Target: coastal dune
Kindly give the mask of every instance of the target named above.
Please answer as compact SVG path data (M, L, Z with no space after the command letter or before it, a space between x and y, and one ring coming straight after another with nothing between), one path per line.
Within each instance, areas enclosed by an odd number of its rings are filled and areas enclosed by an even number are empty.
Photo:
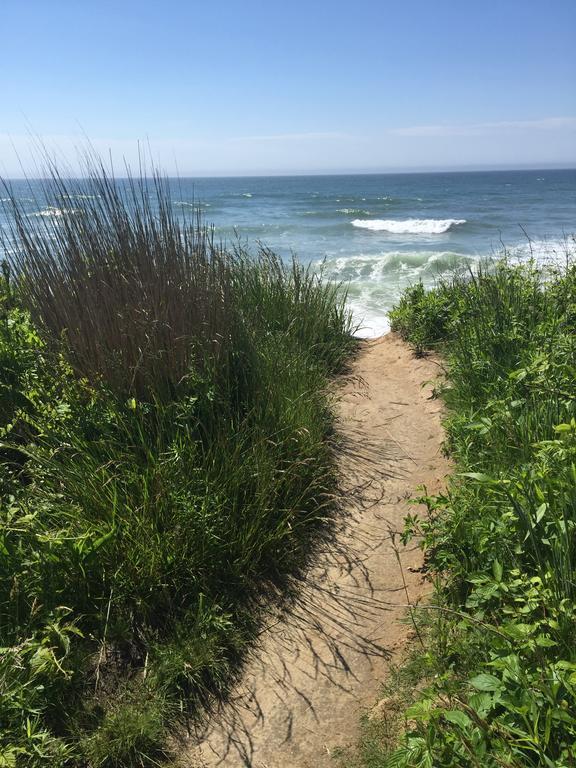
M391 661L400 654L410 634L410 624L399 622L406 614L406 606L423 598L429 589L419 573L423 555L418 547L402 548L398 539L405 515L417 509L408 500L422 483L431 494L440 490L450 465L442 452L441 404L433 398L431 381L439 376L439 368L433 357L417 359L394 333L363 344L348 376L338 383L338 419L342 445L340 466L347 508L335 542L321 554L303 582L293 605L280 615L271 615L243 675L243 679L204 731L194 733L178 765L199 767L324 768L334 765L333 754L357 739L360 713L373 705Z

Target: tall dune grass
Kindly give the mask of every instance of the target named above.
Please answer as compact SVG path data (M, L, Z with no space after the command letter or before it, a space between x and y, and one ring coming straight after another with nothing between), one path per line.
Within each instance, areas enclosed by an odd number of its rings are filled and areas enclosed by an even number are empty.
M41 199L52 204L34 216L27 213L17 199L12 198L13 261L20 277L20 296L33 318L57 340L64 334L71 361L80 376L102 377L109 386L143 397L160 397L170 401L193 365L197 367L220 353L228 335L234 309L231 305L228 257L222 248L216 246L208 229L199 220L182 225L174 214L167 183L159 176L121 182L109 177L103 168L92 167L86 181L69 182L54 174L43 183Z
M163 179L118 181L94 164L83 182L64 179L54 170L44 184L41 202L60 208L61 215L30 217L12 197L11 264L0 284L0 535L0 686L0 766L153 766L167 757L166 734L178 719L199 717L229 686L258 627L261 606L306 563L316 538L326 535L337 505L328 378L343 366L354 345L343 294L296 263L285 265L264 247L253 257L242 248L218 245L199 219L183 223L175 217Z

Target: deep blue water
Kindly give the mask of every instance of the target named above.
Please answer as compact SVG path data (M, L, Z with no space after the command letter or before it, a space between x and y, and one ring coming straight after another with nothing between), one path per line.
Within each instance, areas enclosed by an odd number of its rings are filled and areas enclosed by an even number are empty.
M386 313L405 286L419 278L430 284L439 274L507 248L517 258L526 258L531 251L538 258L562 258L576 229L576 170L488 172L180 179L171 181L173 206L177 212L190 212L194 201L201 204L207 223L214 224L217 236L230 241L237 236L254 247L259 240L289 258L292 252L305 263L323 264L328 279L350 281L350 303L358 319L364 319L366 335L377 334L386 328ZM26 182L14 182L14 192L23 199L32 214L51 215L55 210L39 206ZM0 225L5 224L4 214L0 206ZM63 203L49 200L55 207Z

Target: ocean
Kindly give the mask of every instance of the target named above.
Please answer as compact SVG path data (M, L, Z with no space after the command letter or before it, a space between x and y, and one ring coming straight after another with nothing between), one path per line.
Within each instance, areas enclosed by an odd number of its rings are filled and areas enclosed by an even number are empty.
M430 286L440 276L506 250L515 259L563 260L576 231L576 170L470 172L176 179L170 180L172 203L179 216L189 214L195 204L201 206L206 223L214 226L216 237L229 242L238 238L253 249L260 242L277 251L286 260L294 254L300 261L322 271L326 279L347 282L350 305L362 336L377 336L389 330L387 314L407 285L419 280ZM39 204L33 182L15 181L12 189L32 215L59 216L64 209L62 201L52 200ZM0 206L0 227L6 227L7 211ZM65 204L73 211L73 199Z

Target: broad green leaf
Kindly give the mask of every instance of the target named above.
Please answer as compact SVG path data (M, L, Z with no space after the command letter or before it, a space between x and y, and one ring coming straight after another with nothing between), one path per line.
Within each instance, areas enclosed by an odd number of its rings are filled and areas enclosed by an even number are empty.
M539 507L536 512L536 523L538 523L541 521L545 514L547 509L547 505L544 501Z
M455 724L459 726L460 728L465 729L472 724L470 717L465 713L459 710L450 710L444 712L444 716L447 721Z
M480 717L483 718L487 715L494 706L495 698L491 693L485 692L480 692L470 695L468 703Z
M492 564L492 570L494 578L497 582L501 582L503 572L503 568L501 564L498 560L494 560Z
M490 674L486 673L482 673L469 680L469 684L478 690L485 691L497 691L503 689L503 684L501 680Z
M483 473L471 472L462 473L462 476L475 480L481 483L488 484L493 484L497 482L495 479Z
M558 643L550 638L544 635L537 635L535 642L538 647L554 647L558 645Z
M407 719L412 719L424 722L428 722L430 718L435 705L431 699L422 699L407 709L406 714Z

